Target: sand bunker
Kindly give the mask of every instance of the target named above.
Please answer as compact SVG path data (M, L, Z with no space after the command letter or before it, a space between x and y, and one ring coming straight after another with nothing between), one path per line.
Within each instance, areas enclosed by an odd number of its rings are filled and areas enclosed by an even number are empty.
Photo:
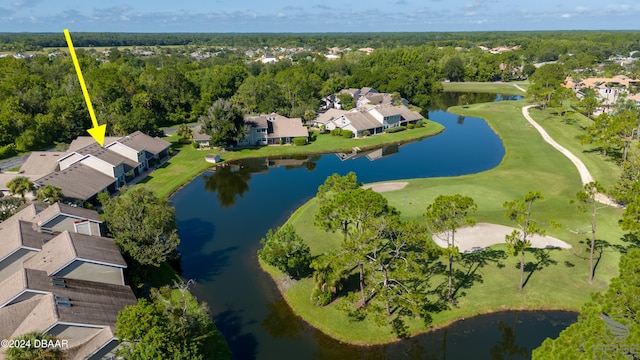
M366 189L371 189L374 191L379 193L384 192L399 190L405 187L408 183L409 182L387 182L385 183L381 183L366 185L361 188Z
M455 238L455 244L459 249L461 253L470 253L480 251L492 245L505 243L505 235L509 234L516 228L501 225L486 223L479 223L474 226L461 228L456 231ZM559 248L568 249L572 247L564 241L548 236L542 236L536 235L531 238L531 246L535 248ZM436 244L443 248L447 246L446 239L441 239L434 235L433 239Z

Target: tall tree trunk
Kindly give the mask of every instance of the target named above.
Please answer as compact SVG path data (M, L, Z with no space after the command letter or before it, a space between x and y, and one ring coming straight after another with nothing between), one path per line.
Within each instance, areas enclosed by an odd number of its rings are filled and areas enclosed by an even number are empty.
M520 281L519 290L522 290L523 288L524 276L524 261L525 253L524 248L521 252L520 277Z
M452 285L452 269L453 257L451 253L449 255L449 268L448 287L448 298L449 302L453 302Z
M359 269L360 275L359 282L361 294L362 307L366 307L366 299L364 289L364 274L363 263L361 260L359 263Z
M589 282L591 283L593 282L594 274L594 253L595 243L596 231L597 221L596 223L597 215L597 203L595 200L595 195L594 193L594 197L592 200L594 205L593 212L592 231L590 253L590 273Z
M453 227L452 230L452 235L451 248L449 252L449 267L448 288L448 300L449 302L453 302L452 281L453 272L452 270L453 256L451 252L455 247L455 227Z
M387 269L383 267L384 281L385 301L387 317L391 315L390 310L390 306L388 292L388 274Z

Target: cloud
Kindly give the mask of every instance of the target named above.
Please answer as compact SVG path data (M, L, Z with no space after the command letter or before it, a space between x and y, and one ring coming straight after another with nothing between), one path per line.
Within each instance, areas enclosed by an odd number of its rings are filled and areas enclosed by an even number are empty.
M631 10L631 6L627 4L609 4L606 9L610 12L627 12Z
M42 2L42 0L22 0L20 1L16 1L11 4L14 8L31 8L35 7L38 3Z
M334 9L333 8L327 5L323 4L315 4L317 5L313 5L312 8L323 10L329 11Z
M283 8L283 9L287 11L303 11L304 9L303 7L297 6L288 5Z
M394 3L397 5L408 5L408 2L404 0L399 0Z
M560 16L560 17L564 19L566 19L571 18L571 14L567 13L565 13Z
M577 6L575 9L575 12L581 14L590 12L590 9L586 7L581 6Z

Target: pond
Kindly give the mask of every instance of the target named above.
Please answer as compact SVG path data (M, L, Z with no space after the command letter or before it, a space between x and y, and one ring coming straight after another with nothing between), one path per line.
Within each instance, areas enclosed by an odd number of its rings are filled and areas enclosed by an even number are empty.
M288 159L255 159L243 161L211 172L206 172L176 193L171 199L176 209L181 246L183 278L196 280L193 292L197 298L208 303L217 325L225 337L236 359L316 358L322 359L401 358L407 357L448 359L469 358L502 358L494 354L511 354L516 358L528 358L531 349L536 347L547 337L554 337L568 325L576 320L576 314L560 312L510 312L483 316L459 322L445 329L386 346L362 347L341 344L307 325L293 314L280 295L271 278L259 268L256 252L260 246L259 241L269 229L281 225L295 209L315 195L318 186L332 173L356 172L361 183L411 178L460 175L487 170L497 166L504 155L504 148L499 138L482 119L459 116L442 111L429 112L429 118L447 127L442 134L400 146L390 146L374 151L355 154L331 154Z

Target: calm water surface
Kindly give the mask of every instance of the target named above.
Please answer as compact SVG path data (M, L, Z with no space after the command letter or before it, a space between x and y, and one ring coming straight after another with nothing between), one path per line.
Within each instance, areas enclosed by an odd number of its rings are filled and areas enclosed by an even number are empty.
M368 182L423 177L452 176L488 170L498 165L504 155L504 149L500 140L482 119L468 117L464 118L441 111L429 112L430 119L441 123L447 128L442 134L403 146L393 146L353 157L349 154L335 154L295 159L258 159L246 161L216 172L206 172L171 197L176 209L181 246L183 278L197 280L193 293L208 304L236 359L368 359L399 358L434 359L477 359L528 358L531 349L536 347L547 337L554 337L568 325L576 320L576 314L560 312L510 312L477 317L459 322L445 329L394 344L366 348L342 344L311 328L293 314L278 292L271 278L259 269L256 252L260 246L259 241L269 229L280 226L294 210L312 197L326 177L336 172L343 175L350 171L355 171L360 182Z

